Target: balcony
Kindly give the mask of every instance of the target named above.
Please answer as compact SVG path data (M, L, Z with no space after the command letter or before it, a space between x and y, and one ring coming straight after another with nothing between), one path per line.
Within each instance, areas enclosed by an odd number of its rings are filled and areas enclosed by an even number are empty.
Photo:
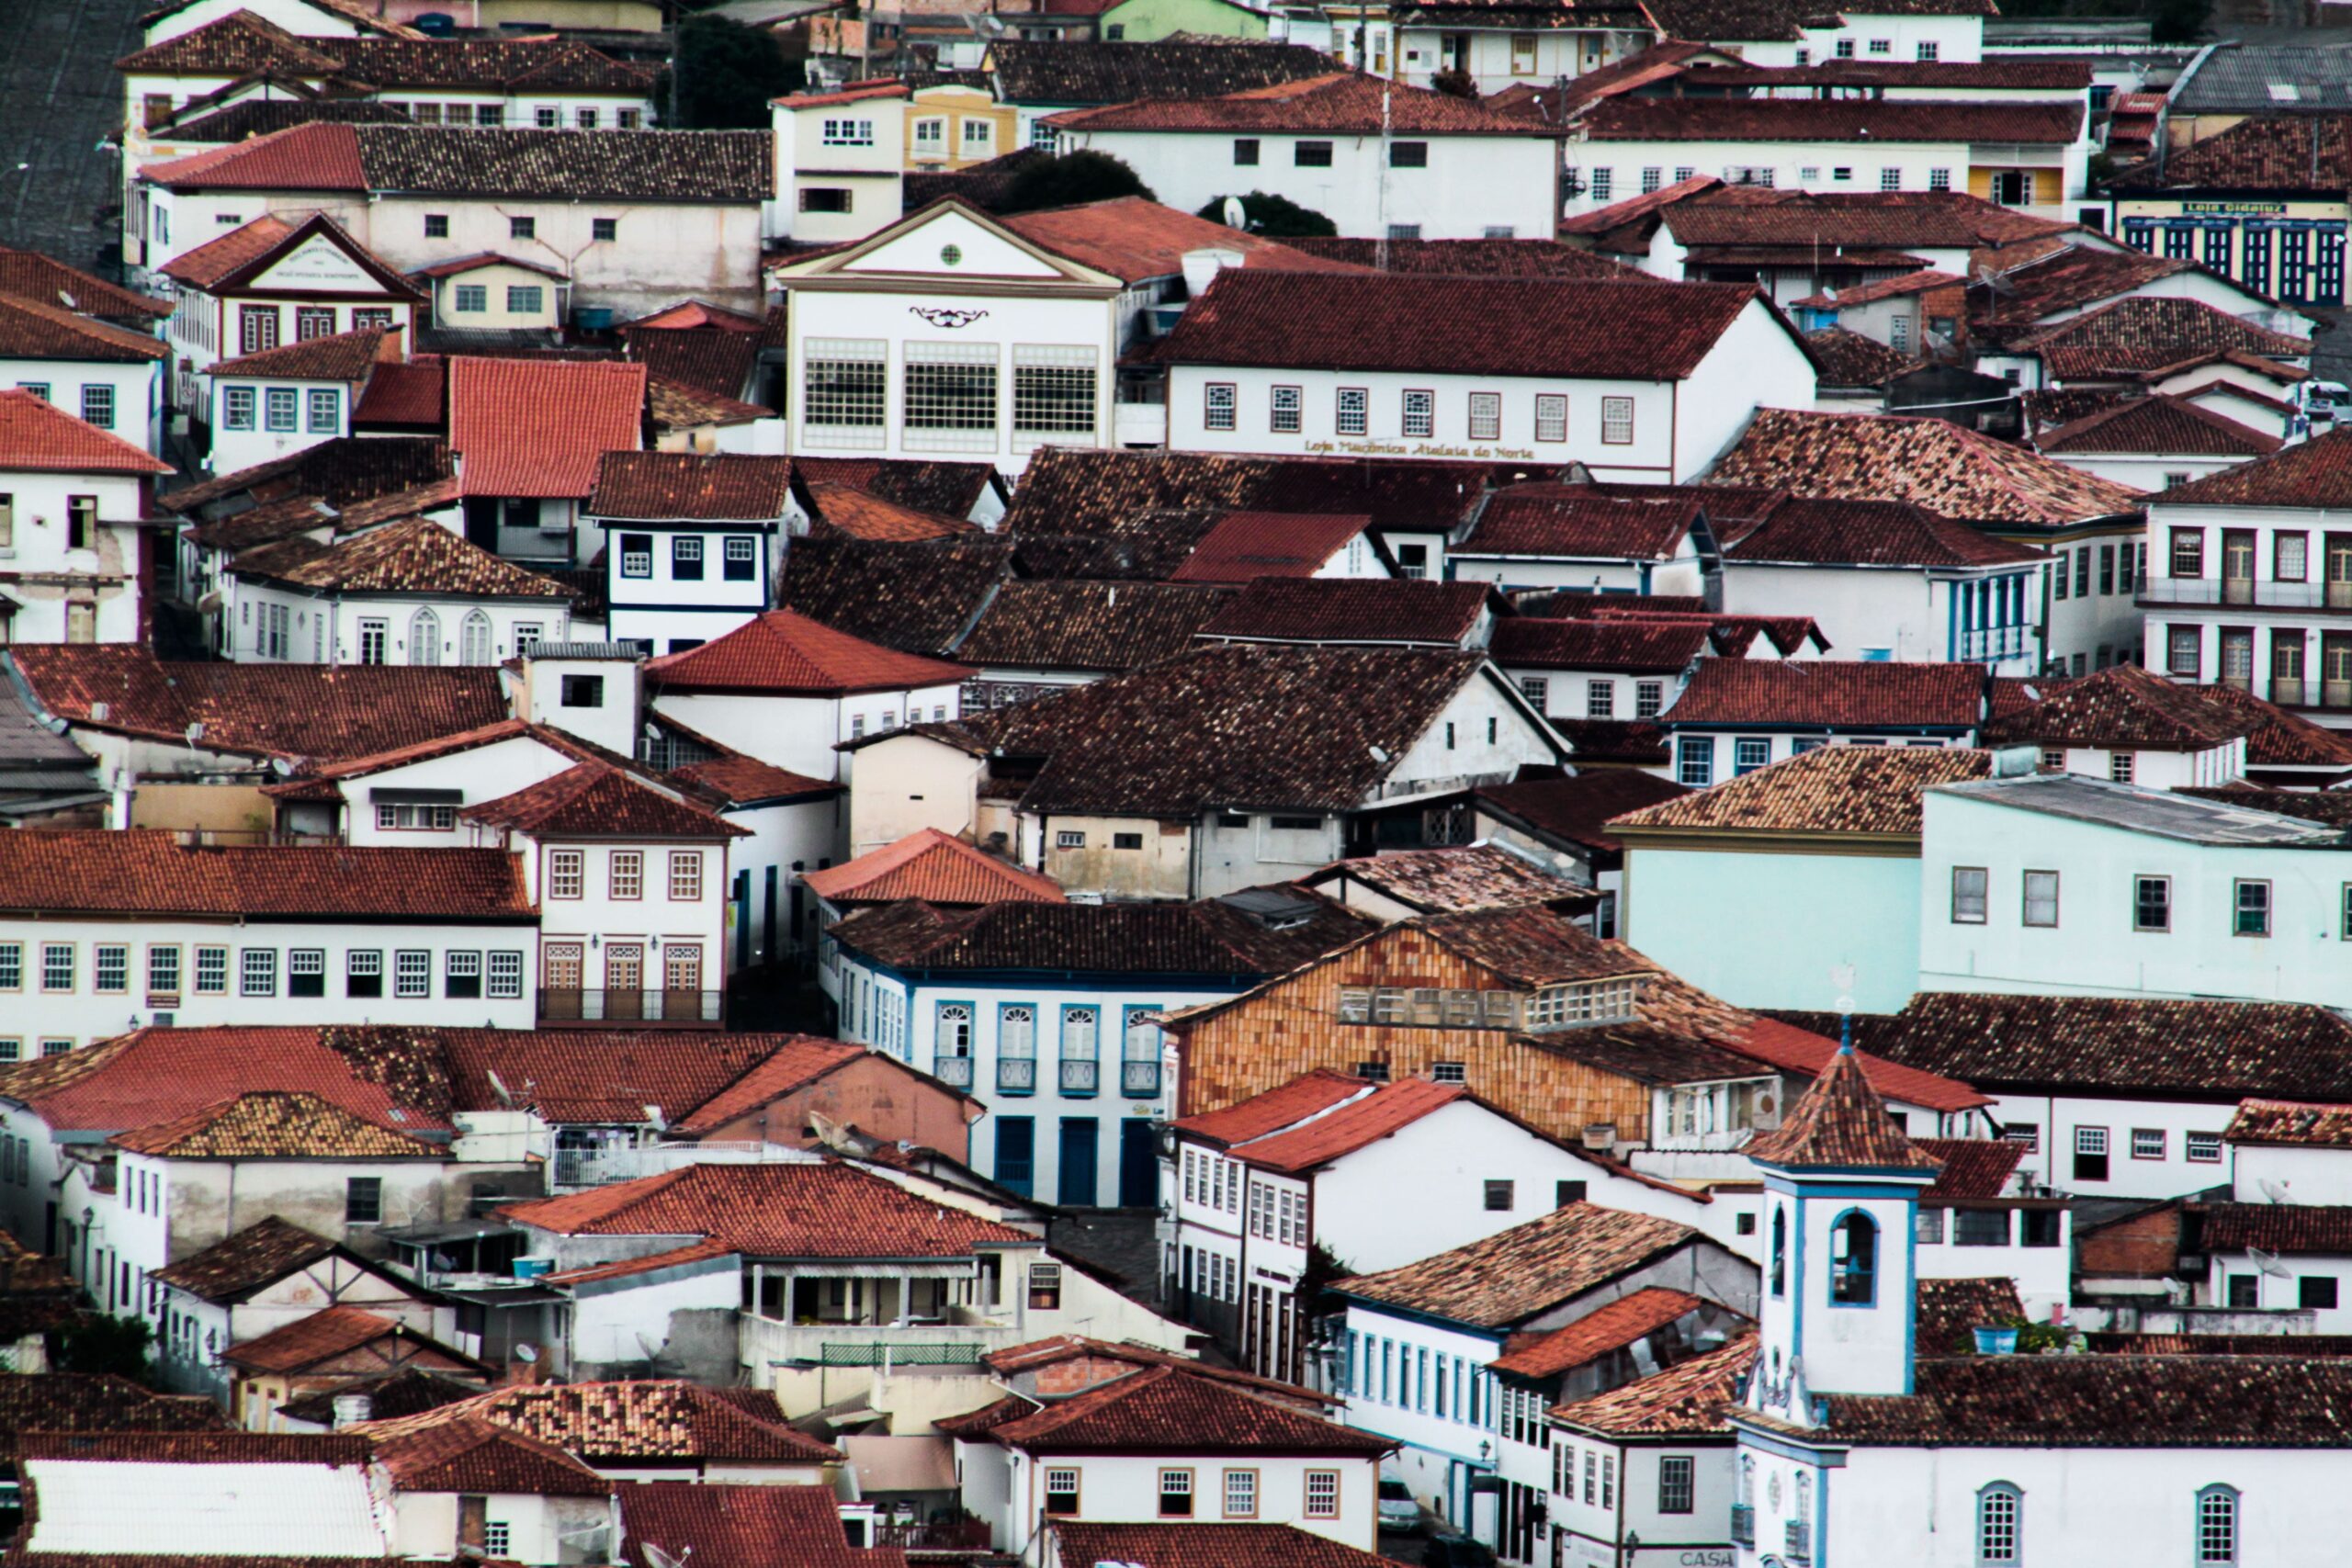
M1731 1538L1736 1545L1753 1549L1756 1541L1755 1508L1749 1505L1735 1505L1731 1511Z
M2287 610L2352 613L2352 581L2283 581L2237 578L2153 578L2143 576L2135 581L2135 598L2143 605L2180 605L2242 606Z
M942 1056L935 1059L933 1074L943 1084L960 1089L969 1089L973 1077L973 1064L970 1056Z
M1122 1094L1128 1099L1155 1099L1160 1094L1161 1066L1158 1061L1128 1061L1122 1064Z
M2020 625L1980 628L1963 633L1954 654L1955 659L1963 661L1990 661L2003 659L2025 657L2033 650L2035 640L2034 628Z
M967 1515L955 1520L936 1520L926 1523L879 1523L876 1528L876 1546L904 1551L919 1550L972 1551L985 1551L993 1544L990 1526L985 1521Z
M1033 1057L1001 1057L998 1064L997 1087L1000 1093L1025 1095L1035 1091L1036 1064Z
M1059 1065L1059 1087L1064 1096L1091 1097L1099 1093L1099 1066L1095 1060L1063 1060Z
M538 997L538 1022L544 1027L638 1027L655 1023L666 1027L719 1028L723 1022L723 993L716 990L689 990L594 988L590 989L543 989Z
M1785 1524L1785 1549L1783 1554L1788 1562L1795 1563L1809 1563L1811 1560L1810 1531L1809 1523L1792 1520Z

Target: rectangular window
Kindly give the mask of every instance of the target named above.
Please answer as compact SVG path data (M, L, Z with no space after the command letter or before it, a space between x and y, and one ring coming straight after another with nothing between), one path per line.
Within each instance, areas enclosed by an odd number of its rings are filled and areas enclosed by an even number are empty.
M70 943L49 943L42 946L42 990L51 992L71 992L75 988L77 963L75 947Z
M1429 144L1425 141L1400 141L1390 144L1390 166L1394 168L1426 168L1428 164Z
M1182 1468L1169 1468L1159 1471L1159 1516L1164 1518L1189 1518L1193 1517L1193 1471Z
M997 447L999 352L993 344L914 342L905 344L902 398L903 443L910 448L932 450L991 451Z
M2338 1280L2332 1276L2302 1276L2298 1280L2298 1307L2305 1309L2335 1309L2338 1303ZM2209 1558L2205 1561L2229 1562L2228 1558Z
M17 942L0 943L0 991L12 992L21 990L23 983L23 945Z
M2023 923L2029 927L2056 927L2059 922L2059 874L2054 871L2027 871L2023 878Z
M1368 389L1358 388L1339 388L1336 405L1336 431L1342 435L1364 435L1368 429Z
M394 803L379 803L376 807L376 826L379 831L435 830L447 831L454 829L456 822L456 806Z
M341 421L342 392L338 388L310 389L306 395L308 433L333 436L338 434Z
M2170 575L2175 578L2200 579L2205 575L2203 568L2204 533L2203 529L2177 527L2171 531L2171 563Z
M697 536L688 535L673 536L673 576L674 580L700 581L704 576L704 541Z
M2222 1162L2223 1140L2222 1134L2212 1133L2189 1132L2185 1136L2185 1153L2188 1162L2215 1164Z
M1256 1517L1259 1472L1253 1469L1228 1469L1224 1472L1224 1503L1223 1517L1228 1519L1250 1519Z
M880 446L887 423L888 370L886 344L882 340L811 338L806 345L802 415L806 427L827 435L836 446L849 439Z
M1589 679L1587 683L1587 716L1592 718L1610 718L1613 716L1615 683L1612 679Z
M1659 716L1663 705L1663 682L1646 681L1635 682L1635 718L1651 718Z
M265 419L266 430L278 433L292 433L298 430L300 401L297 389L290 388L269 388L265 390Z
M616 851L611 852L609 863L609 897L616 901L628 901L641 898L643 890L643 852L639 851Z
M1402 433L1405 437L1427 439L1434 434L1434 391L1417 389L1405 391L1402 395Z
M380 950L351 950L346 956L346 997L359 998L375 998L383 996L383 957ZM201 953L199 953L199 976L201 972Z
M1303 140L1295 143L1295 167L1331 168L1333 162L1333 144L1330 141Z
M240 995L246 997L273 997L277 993L277 950L260 948L247 948L241 951Z
M1469 395L1469 436L1473 441L1494 441L1500 439L1501 408L1501 394L1490 392L1474 392Z
M1607 168L1593 168L1589 175L1591 196L1596 202L1606 205L1612 199L1613 186L1613 171Z
M1515 1182L1508 1179L1488 1179L1484 1182L1484 1208L1488 1212L1510 1213L1514 1206Z
M1236 166L1258 166L1261 160L1261 140L1256 138L1240 138L1234 141L1232 146L1233 162Z
M288 996L298 998L322 998L324 993L325 952L322 949L292 949L287 954Z
M181 951L176 945L155 945L149 948L147 989L151 1006L176 1004L181 984ZM0 984L0 989L15 989L14 984Z
M820 137L823 146L870 147L875 145L874 121L868 119L828 118L821 121Z
M477 951L451 950L445 956L445 996L451 998L472 999L481 997L483 966L481 952Z
M2074 1179L2105 1181L2109 1177L2109 1133L2106 1127L2079 1127L2075 1129L2073 1170Z
M256 400L254 389L244 386L228 386L222 389L222 423L225 429L249 431L254 427Z
M1046 1472L1044 1512L1048 1516L1058 1517L1075 1516L1080 1511L1080 1471L1076 1468L1048 1467Z
M1760 770L1770 762L1770 739L1758 738L1737 738L1734 743L1735 776L1739 776Z
M115 395L113 387L101 384L86 384L81 389L82 416L85 422L101 429L113 428L115 411Z
M592 220L592 240L598 242L611 242L617 240L617 220L613 218L596 218Z
M1987 918L1989 873L1985 867L1955 867L1952 872L1951 920L1955 923L1984 924Z
M704 854L699 851L673 851L668 854L669 897L673 901L697 902L702 898Z
M2194 626L2173 626L2166 630L2167 673L2192 682L2198 681L2201 661L2201 629Z
M516 998L522 997L523 953L519 951L508 950L488 953L488 979L487 995L493 998Z
M454 288L454 311L460 313L480 313L487 310L488 286L460 284Z
M397 950L394 956L395 996L403 998L422 998L430 997L432 964L430 951L413 950Z
M2271 885L2267 880L2238 879L2233 883L2233 935L2267 938L2271 928Z
M1302 428L1303 396L1301 388L1296 386L1276 386L1271 389L1270 400L1269 429L1274 433L1288 434L1300 432Z
M1694 1459L1690 1456L1661 1456L1659 1462L1659 1483L1658 1511L1663 1514L1690 1514L1694 1509Z
M536 221L534 217L517 216L509 219L510 239L526 241L536 239Z
M1204 428L1215 431L1230 431L1237 428L1238 389L1235 383L1210 382L1204 387Z
M94 985L96 991L102 994L126 993L128 989L128 947L120 945L102 944L94 949Z
M370 1224L380 1223L382 1215L381 1179L375 1177L353 1177L346 1179L345 1222L349 1224Z
M220 995L227 992L228 950L224 947L198 947L196 953L195 992L201 995Z
M577 850L557 850L549 852L548 862L548 897L554 899L578 899L584 896L584 852Z
M752 538L731 536L723 540L723 579L731 581L751 581L756 580L757 541Z
M1306 1472L1304 1517L1309 1518L1330 1519L1339 1517L1340 1472L1332 1470L1310 1470Z
M2170 930L2170 878L2162 876L2140 876L2134 878L2134 931L2158 933Z
M1704 736L1679 739L1677 750L1677 781L1690 788L1705 788L1713 784L1713 740Z
M544 299L543 287L537 285L509 285L505 292L505 309L511 314L537 315L542 310Z
M1541 394L1535 398L1534 438L1539 442L1555 443L1566 442L1569 400L1563 394Z
M1015 345L1012 352L1014 387L1013 426L1019 437L1091 436L1097 426L1097 357L1094 349L1075 345Z
M2167 1134L2163 1129L2134 1128L2131 1134L2131 1155L2134 1160L2161 1160L2166 1158Z
M1628 445L1634 440L1634 400L1629 397L1603 397L1602 401L1602 443L1609 445Z

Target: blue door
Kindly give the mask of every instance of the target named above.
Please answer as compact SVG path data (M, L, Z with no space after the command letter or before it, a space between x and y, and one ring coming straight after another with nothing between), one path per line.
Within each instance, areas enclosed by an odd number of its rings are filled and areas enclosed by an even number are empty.
M1057 1202L1063 1206L1091 1207L1097 1202L1098 1145L1098 1119L1064 1117L1059 1122Z
M1142 1208L1157 1206L1159 1165L1155 1125L1147 1119L1130 1118L1120 1122L1119 1158L1119 1205L1125 1208Z
M996 1123L995 1181L1012 1190L1026 1197L1033 1194L1035 1156L1035 1121L1029 1117L999 1117Z

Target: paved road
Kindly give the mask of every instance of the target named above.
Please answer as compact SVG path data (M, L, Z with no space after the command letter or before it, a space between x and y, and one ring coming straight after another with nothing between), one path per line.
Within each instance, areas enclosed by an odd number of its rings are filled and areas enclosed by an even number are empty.
M96 151L97 143L117 132L120 116L120 85L110 62L141 46L138 18L153 0L0 0L0 243L40 249L61 259L113 276L112 266L96 267L99 254L119 237L119 161L112 153Z

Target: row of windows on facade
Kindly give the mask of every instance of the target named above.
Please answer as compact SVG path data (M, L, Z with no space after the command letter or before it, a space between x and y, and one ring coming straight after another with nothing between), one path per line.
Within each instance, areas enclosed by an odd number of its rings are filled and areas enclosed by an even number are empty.
M1429 389L1405 389L1399 394L1397 433L1403 438L1431 438L1435 434L1437 393ZM1334 433L1340 435L1363 436L1373 434L1370 389L1340 386L1335 392ZM1566 394L1540 394L1532 400L1532 438L1538 443L1561 444L1567 440L1569 400ZM1467 428L1470 440L1497 441L1504 439L1503 395L1499 392L1467 393ZM1276 385L1269 388L1265 427L1273 434L1302 434L1304 389L1295 385ZM1237 431L1240 417L1239 389L1234 382L1210 382L1204 385L1204 426L1212 431ZM1601 397L1601 442L1606 445L1632 445L1635 439L1635 404L1631 396Z
M2077 1126L2073 1129L2073 1179L2103 1181L2109 1179L2110 1128L2103 1126ZM2185 1158L2190 1163L2221 1165L2224 1153L2224 1135L2219 1132L2187 1131L2182 1134ZM2129 1148L2133 1160L2160 1161L2169 1157L2171 1134L2165 1129L2134 1128L2129 1130ZM2040 1152L2041 1130L2037 1123L2011 1122L2004 1125L2002 1136L2007 1141L2021 1145L2029 1154Z
M2285 301L2340 304L2344 296L2346 233L2342 223L2229 218L2215 220L2172 220L2163 223L2163 254L2167 259L2199 260L2208 270L2225 277L2233 275L2256 291ZM2157 224L2126 220L2121 229L2125 243L2145 254L2155 251ZM2275 249L2277 264L2275 283L2272 262Z
M97 522L98 497L85 495L72 495L67 498L65 519L65 547L70 549L95 548ZM13 548L16 544L16 504L13 493L0 492L0 548Z
M1182 1285L1185 1292L1202 1296L1212 1302L1238 1303L1241 1295L1238 1261L1205 1247L1196 1248L1187 1244L1182 1249L1184 1272Z
M130 1169L120 1190L131 1212L159 1217L166 1215L167 1191L163 1171L142 1165ZM383 1213L381 1177L351 1177L345 1180L345 1219L348 1224L379 1224ZM16 1139L21 1152L6 1174L14 1180L17 1170L29 1171L29 1148L25 1139Z
M508 215L509 238L515 241L537 241L536 216ZM591 220L591 238L593 242L610 242L617 240L618 219L615 217L593 217ZM447 238L450 235L450 215L428 213L423 216L423 234L427 239Z
M1103 1009L1094 1005L1065 1005L1059 1009L1057 1053L1059 1092L1084 1099L1101 1093L1099 1061ZM1025 1095L1036 1092L1038 1005L1005 1002L997 1006L997 1091L1007 1095ZM1120 1092L1131 1097L1157 1095L1163 1041L1158 1026L1149 1021L1161 1010L1161 1003L1139 1003L1124 1007ZM934 1073L960 1088L969 1085L974 1047L974 1004L943 1001L934 1007ZM869 1012L865 1021L894 1035L899 1032L897 994L888 986L875 988L880 1017ZM844 984L844 1027L856 1030L861 1021L850 999L852 987Z
M1001 344L909 342L902 348L900 417L907 444L953 449L993 450L1000 419ZM882 340L812 340L808 348L804 377L803 423L810 431L830 433L836 439L877 439L887 422L889 399L888 344ZM1015 344L1012 346L1012 433L1017 439L1092 435L1097 427L1098 355L1091 346Z
M2233 878L2228 932L2240 937L2269 937L2273 928L2273 884L2269 879ZM2144 874L2132 877L2132 928L2137 933L2165 933L2175 930L2173 880L2170 876ZM2055 928L2060 924L2061 874L2054 870L2027 870L2021 874L2020 921L2025 927ZM1951 921L1961 924L1985 924L1988 919L1990 874L1985 867L1954 866L1951 880ZM2342 885L2339 939L2352 942L2352 881Z
M341 433L343 392L340 388L303 389L274 387L265 389L232 384L222 388L221 425L228 431L251 431L256 428L257 410L263 429L273 433L300 434L307 423L307 434L333 436Z
M996 125L992 119L970 115L962 118L961 144L964 157L984 158L993 156L996 140ZM917 118L912 123L912 145L918 156L925 152L944 153L947 132L947 117L934 116ZM866 126L866 141L855 143L839 143L828 141L827 145L871 145L871 122L864 122ZM829 129L837 122L828 121Z
M2321 632L2319 640L2322 677L2315 686L2306 681L2310 633L2306 627L2270 627L2269 700L2282 706L2352 707L2352 633ZM2216 629L2219 656L2216 682L2237 690L2253 691L2256 628L2223 626ZM2194 624L2173 624L2164 626L2166 673L2193 684L2202 679L2204 627ZM2331 601L2335 597L2335 584L2328 585Z
M545 290L541 285L507 285L504 291L506 311L513 314L537 314L545 306ZM453 290L453 313L481 313L488 310L489 286L459 284Z
M1636 980L1627 978L1544 986L1531 993L1494 989L1369 987L1340 987L1338 995L1338 1021L1343 1023L1430 1027L1536 1030L1622 1021L1634 1016L1640 991Z
M281 342L284 307L273 304L247 304L239 306L238 327L241 354L250 355L278 347ZM295 342L305 342L337 335L336 308L330 306L299 306L294 308ZM391 327L396 312L390 307L356 307L349 310L350 331Z
M2059 548L2053 552L2052 597L2057 600L2092 597L2094 555L2097 558L2097 595L2132 594L2144 569L2145 543L2125 542L2120 545L2084 546L2074 551Z
M721 540L722 581L751 581L757 578L757 539L752 536L729 536ZM702 581L705 576L705 539L697 534L679 534L672 536L670 577L676 581ZM626 579L650 579L651 575L654 554L653 535L626 532L619 536L620 575Z
M447 950L444 955L442 995L451 998L520 998L523 993L524 954L518 951ZM81 943L67 942L38 944L38 990L46 994L72 994L82 989ZM281 950L247 946L235 950L237 994L248 998L280 996ZM146 950L145 994L152 1005L175 1005L182 992L184 948L177 944L150 944ZM283 951L283 994L296 998L325 996L328 952L322 948L297 948ZM97 995L128 995L131 988L131 945L123 943L90 944L89 988ZM423 998L433 995L434 956L430 950L393 950L394 997ZM385 951L355 948L345 953L345 997L384 997ZM227 995L230 989L232 948L200 944L194 948L193 995ZM0 993L26 989L26 943L0 942Z
M1291 141L1293 165L1298 167L1332 168L1336 143L1332 140L1308 139ZM1389 167L1400 169L1426 169L1429 165L1429 143L1425 141L1399 141L1387 142L1386 161ZM1261 138L1236 138L1232 142L1232 163L1238 167L1260 166L1263 150Z
M414 124L487 128L501 128L505 126L507 107L503 102L457 101L396 101ZM146 94L142 100L142 117L150 130L169 120L177 107L171 94ZM560 105L535 105L530 124L539 129L561 129L565 123ZM578 129L595 130L605 124L604 110L598 107L584 106L574 108L571 124ZM614 108L610 124L624 130L640 129L645 123L644 109L634 107Z
M84 383L79 389L81 419L98 429L114 429L117 411L116 388L101 383ZM44 401L53 402L51 383L19 381L16 389L31 393Z
M492 621L484 610L469 610L460 621L454 649L443 638L441 615L431 609L419 609L410 617L407 640L402 649L410 665L438 666L452 653L458 665L492 665L498 658ZM329 652L325 644L329 615L322 610L263 600L256 617L254 599L241 600L240 619L254 630L253 651L262 659L285 660L292 656L296 632L307 626L311 634L311 661L325 662ZM393 648L389 618L362 616L356 620L357 662L368 665L385 665ZM529 654L545 637L544 623L522 622L514 626L514 654Z
M1588 679L1585 683L1585 717L1607 719L1617 717L1616 702L1618 682L1613 679ZM1656 718L1664 709L1665 682L1657 681L1635 682L1634 716L1638 719ZM1551 717L1552 678L1540 675L1519 676L1518 684L1523 697L1538 711ZM1571 716L1564 707L1558 711L1561 716Z
M1266 1182L1248 1180L1241 1165L1187 1147L1180 1157L1184 1201L1230 1213L1240 1200L1238 1189L1247 1186L1244 1227L1248 1235L1288 1246L1307 1245L1307 1194L1286 1188L1278 1189Z
M1342 1338L1340 1391L1358 1400L1495 1432L1501 1429L1500 1391L1495 1375L1468 1359L1365 1333L1351 1332Z
M1714 783L1715 738L1708 735L1680 737L1677 742L1677 781L1689 787L1704 788ZM1733 739L1733 775L1738 777L1759 770L1770 763L1771 739L1740 736ZM1800 736L1791 738L1790 755L1799 755L1831 744L1826 736ZM1856 747L1885 747L1891 743L1883 738L1855 736L1843 743ZM1944 741L1932 739L1910 739L1900 743L1906 748L1943 747Z
M1256 1468L1228 1467L1222 1470L1220 1478L1221 1511L1215 1517L1228 1520L1249 1520L1260 1517L1261 1472ZM1206 1516L1195 1508L1196 1468L1171 1466L1158 1470L1157 1483L1159 1517L1186 1520ZM1082 1466L1050 1466L1045 1470L1044 1511L1047 1517L1069 1517L1081 1514ZM1304 1473L1300 1517L1312 1519L1335 1519L1340 1516L1340 1475L1337 1470L1309 1470Z
M1727 184L1775 187L1778 169L1769 165L1724 165L1721 176ZM1584 172L1592 199L1602 204L1615 199L1615 168L1592 166ZM1994 175L1996 191L2004 179L2023 178L2023 189L2012 188L2007 198L1997 195L1993 198L2004 205L2024 205L2030 201L2030 171L2003 171ZM1665 185L1665 166L1643 166L1636 175L1642 194L1655 193ZM1878 172L1878 190L1891 193L1904 189L1902 168L1883 166ZM1952 188L1952 170L1940 167L1929 169L1927 189L1945 192ZM1804 165L1797 167L1798 185L1808 187L1823 184L1823 166ZM1856 168L1850 165L1833 165L1828 167L1830 184L1856 183ZM1673 171L1675 184L1695 177L1695 166L1677 166Z
M1976 1568L2020 1568L2025 1562L2025 1490L2014 1483L1997 1480L1980 1488L1975 1496L1973 1528ZM2189 1559L2199 1568L2229 1568L2239 1563L2244 1507L2243 1494L2234 1487L2217 1483L2201 1487L2195 1493ZM1811 1554L1812 1477L1801 1471L1795 1476L1784 1542L1787 1557L1793 1561L1808 1560ZM1754 1546L1755 1488L1753 1458L1743 1455L1737 1484L1734 1533L1742 1545Z
M2321 561L2327 605L2338 607L2352 605L2352 534L2329 531L2322 536ZM2259 535L2256 529L2220 529L2220 580L2225 584L2251 584L2256 581ZM2271 530L2271 581L2307 583L2312 565L2311 538L2307 530ZM2208 528L2177 526L2169 530L2169 576L2175 579L2203 580L2208 576Z
M863 738L866 733L866 714L860 712L850 715L849 735L852 739ZM896 712L886 710L877 716L879 733L889 733L899 727L900 719ZM931 722L944 723L948 716L946 704L933 705ZM922 710L910 703L905 722L911 724L922 722Z

